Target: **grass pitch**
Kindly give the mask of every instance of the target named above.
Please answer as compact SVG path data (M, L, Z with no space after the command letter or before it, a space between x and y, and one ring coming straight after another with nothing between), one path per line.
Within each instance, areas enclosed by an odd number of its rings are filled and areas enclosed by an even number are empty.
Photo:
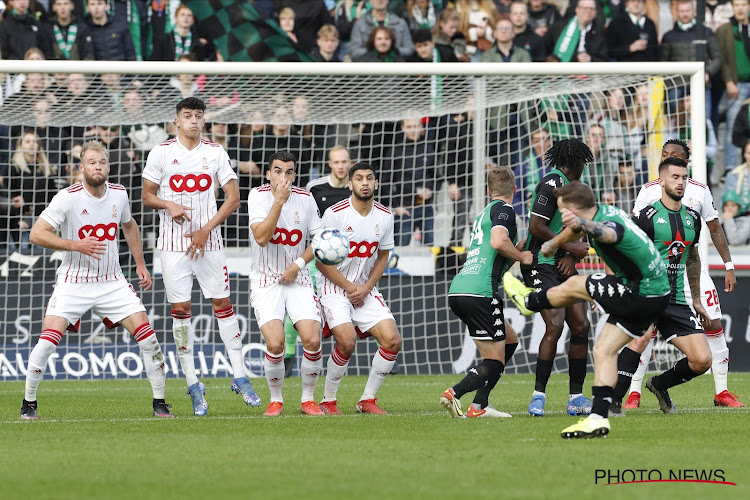
M379 394L379 401L390 416L357 415L354 408L365 382L365 377L345 377L339 392L339 407L345 415L334 417L306 417L299 415L300 378L285 381L285 415L280 418L262 418L269 391L263 378L253 382L264 401L263 408L249 408L230 389L228 379L205 379L210 410L206 418L193 417L183 380L168 379L167 399L178 419L164 420L151 417L150 389L147 381L43 381L38 394L40 421L23 422L18 419L23 392L22 382L5 382L0 390L0 495L1 499L30 498L209 498L380 498L609 498L750 498L750 412L745 409L726 409L713 407L713 378L708 374L670 391L680 414L663 416L650 392L643 395L642 407L619 419L611 419L612 431L608 439L562 440L558 432L576 420L566 415L567 375L553 375L548 388L547 417L534 419L525 413L533 386L533 376L503 376L489 402L514 416L510 419L451 419L438 402L441 391L458 381L460 376L389 376ZM665 480L671 471L722 469L724 480L738 484L660 483L609 485L602 479L596 484L597 469L614 473L627 469L659 470ZM730 389L750 403L750 374L730 374ZM318 400L323 391L322 378L317 390ZM467 407L473 396L467 394L463 401Z

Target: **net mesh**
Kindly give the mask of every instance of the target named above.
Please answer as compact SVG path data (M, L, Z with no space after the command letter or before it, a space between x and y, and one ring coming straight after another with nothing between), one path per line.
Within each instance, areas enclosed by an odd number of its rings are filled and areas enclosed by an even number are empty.
M161 282L159 256L154 250L158 229L157 213L141 206L141 175L149 150L174 134L174 105L188 94L202 98L207 105L205 138L225 146L240 178L242 207L223 224L234 307L240 320L250 375L261 375L263 342L249 305L247 196L251 188L264 182L263 170L271 153L284 148L298 155L298 186L328 175L327 152L337 144L347 148L353 161L369 161L379 169L381 187L377 199L393 208L404 207L411 214L398 222L393 263L378 287L388 301L404 339L398 369L403 373L435 374L465 371L478 356L462 325L447 307L447 289L462 260L459 249L468 243L468 228L486 203L483 177L487 165L510 165L516 173L519 237L525 237L532 188L548 170L541 157L556 140L579 137L593 149L596 159L582 178L594 188L597 198L630 212L639 187L650 178L662 143L668 138L690 139L689 78L681 75L545 75L541 64L539 75L467 76L252 76L67 74L37 73L0 75L4 83L0 119L0 162L2 221L0 280L0 378L23 378L29 351L39 337L45 304L51 292L61 255L29 244L27 231L57 191L77 181L80 144L98 138L110 149L111 180L127 187L143 239L147 261L156 278L154 289L140 293L166 355L169 375L178 376L167 300ZM46 376L55 378L141 376L136 344L124 330L108 331L97 318L86 316L78 333L66 333ZM198 370L202 376L226 376L230 374L209 300L203 300L195 283L192 326ZM520 334L521 344L507 372L533 372L544 325L540 317L524 318L507 302L505 316ZM376 343L360 342L349 373L367 374ZM558 345L555 371L567 371L566 329ZM675 360L672 349L657 349L653 369L662 369ZM134 263L122 238L121 264L127 276L135 277ZM601 271L601 264L593 254L581 264L581 273ZM601 329L601 318L592 312L591 324ZM333 348L326 340L324 355Z

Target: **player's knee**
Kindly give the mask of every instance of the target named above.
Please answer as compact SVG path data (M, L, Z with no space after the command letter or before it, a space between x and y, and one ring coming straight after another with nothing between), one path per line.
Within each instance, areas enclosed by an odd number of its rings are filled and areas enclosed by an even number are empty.
M564 327L564 316L558 317L556 316L551 318L547 321L544 336L545 339L553 338L556 342L561 335Z
M232 307L232 303L230 299L228 297L226 298L216 299L212 299L212 304L215 311L227 309Z
M356 343L356 340L353 338L345 338L336 341L336 347L340 354L348 359L353 354Z
M689 359L691 369L695 372L699 374L703 374L711 367L712 361L711 355L709 350L709 352L702 352L697 355L693 356L692 359Z
M266 340L266 348L269 354L276 356L280 355L284 353L285 344L285 340L283 337L280 339L276 339Z
M386 339L381 343L381 347L384 349L395 353L400 351L402 344L402 340L399 334L394 337Z
M304 349L311 352L317 352L321 347L320 337L309 337L307 338L301 338Z
M608 357L616 357L616 351L612 349L610 345L598 342L593 345L592 351L592 355L594 356L595 362L599 359L604 359Z
M571 336L587 338L589 334L591 327L590 323L587 318L571 327Z

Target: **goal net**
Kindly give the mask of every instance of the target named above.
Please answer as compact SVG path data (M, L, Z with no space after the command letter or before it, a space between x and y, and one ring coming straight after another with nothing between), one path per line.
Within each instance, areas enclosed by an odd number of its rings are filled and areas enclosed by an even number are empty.
M165 351L169 376L180 376L171 333L170 309L161 279L159 254L154 249L158 228L156 213L141 204L141 174L150 149L174 135L174 105L186 95L201 97L207 105L205 138L225 146L239 177L242 205L223 225L234 308L240 320L246 352L246 367L250 376L262 376L263 341L249 305L249 235L246 199L251 188L264 183L268 157L277 150L289 150L298 157L298 186L328 175L328 151L338 145L346 147L352 160L372 162L380 174L378 200L405 215L397 217L396 246L390 267L378 286L389 304L404 339L397 370L410 375L464 372L478 356L460 321L448 310L447 289L461 262L473 217L487 204L485 173L490 165L508 165L515 171L517 188L514 199L521 239L526 234L531 194L537 182L549 171L542 154L558 139L581 138L592 148L597 161L588 167L582 179L593 187L598 200L631 211L639 186L654 176L662 142L675 137L692 143L694 178L705 179L706 138L704 96L701 64L460 64L420 65L395 64L149 63L3 61L0 119L0 163L2 223L0 277L0 378L24 379L28 354L40 335L44 311L62 254L29 244L29 229L56 191L77 182L80 145L88 139L100 139L110 150L111 180L127 187L154 279L153 290L139 292ZM123 328L111 330L87 313L77 333L66 332L46 376L57 378L99 378L143 376L136 344ZM199 376L230 376L231 372L210 306L194 283L192 330ZM539 315L526 319L506 300L505 317L520 334L520 347L506 370L512 373L533 372L544 325ZM377 347L375 341L360 341L348 373L366 374ZM555 371L567 371L567 327L558 345ZM127 276L137 283L133 261L121 237L121 264ZM675 358L673 350L659 348L651 369L662 369ZM602 270L601 262L592 254L579 267L583 274ZM603 318L591 311L592 342ZM330 341L323 342L324 356L332 350Z

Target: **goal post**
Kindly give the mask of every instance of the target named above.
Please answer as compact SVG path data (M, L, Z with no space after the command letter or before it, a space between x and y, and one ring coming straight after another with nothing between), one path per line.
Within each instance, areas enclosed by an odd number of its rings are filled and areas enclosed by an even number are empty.
M327 151L337 143L350 149L353 159L373 162L381 177L380 201L403 204L416 214L397 242L398 268L389 270L379 286L395 316L405 342L398 362L402 373L433 374L466 370L477 356L459 321L449 312L446 295L455 266L434 258L424 243L443 248L468 243L468 227L486 203L486 170L492 164L510 165L518 177L516 203L520 237L526 235L530 193L546 171L539 158L554 140L600 138L599 160L582 178L593 186L598 199L625 204L641 184L653 176L662 142L675 136L691 142L692 176L703 183L708 179L703 63L540 63L464 64L358 63L354 64L67 61L3 61L0 82L17 89L14 95L3 95L0 111L0 177L8 195L1 229L6 240L0 259L0 379L24 378L27 355L39 337L44 307L51 291L61 254L32 248L20 223L31 224L54 193L75 180L76 148L85 140L99 138L111 149L111 180L127 186L155 280L154 291L140 293L165 352L170 376L178 376L167 301L159 274L159 254L153 250L157 226L155 213L140 204L141 175L149 149L174 133L175 103L191 92L207 101L205 137L225 144L240 178L243 205L223 226L231 277L232 299L241 324L248 371L255 376L262 375L262 339L249 306L246 193L264 180L265 161L276 147L290 149L299 157L300 184L328 174ZM136 344L121 330L110 332L87 314L79 333L65 333L48 378L91 378L140 376ZM194 285L192 334L196 341L197 366L201 376L230 376L209 302L203 299ZM541 318L524 319L506 300L505 316L520 333L520 347L507 369L511 373L533 372L542 329ZM360 341L349 373L367 374L376 343ZM565 332L558 348L555 371L567 370ZM36 135L34 153L23 149L22 138L29 132ZM122 268L133 277L134 266L123 246ZM593 257L581 270L589 273L598 265ZM19 193L25 199L23 207L14 206L12 200ZM323 342L325 355L331 350L331 342ZM592 315L592 326L601 323L597 314Z

